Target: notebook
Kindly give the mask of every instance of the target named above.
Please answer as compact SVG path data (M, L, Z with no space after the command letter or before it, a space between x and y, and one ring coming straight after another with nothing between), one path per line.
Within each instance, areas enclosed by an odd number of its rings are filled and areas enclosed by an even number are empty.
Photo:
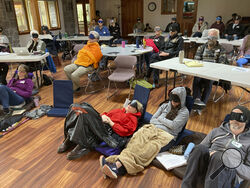
M29 55L33 54L29 52L27 48L28 47L14 47L12 48L14 52L14 53L20 56L23 56Z
M194 61L188 61L184 62L185 65L189 67L202 67L203 65L203 63L198 61L192 60Z
M165 170L170 170L175 168L178 167L183 166L187 164L187 160L184 157L184 155L178 155L167 152L161 152L163 153L159 153L156 157L156 159L167 169Z

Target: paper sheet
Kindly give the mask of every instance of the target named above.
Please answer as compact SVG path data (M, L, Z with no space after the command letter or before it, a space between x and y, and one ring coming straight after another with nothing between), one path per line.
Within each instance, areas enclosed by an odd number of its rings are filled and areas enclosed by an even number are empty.
M174 168L182 166L187 164L187 160L184 157L184 155L177 155L167 152L161 152L163 153L159 153L156 157L159 162L167 169L165 170L170 170Z

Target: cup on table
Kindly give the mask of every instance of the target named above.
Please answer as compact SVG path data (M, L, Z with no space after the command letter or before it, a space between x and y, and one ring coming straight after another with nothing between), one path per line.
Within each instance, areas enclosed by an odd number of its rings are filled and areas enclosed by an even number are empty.
M122 41L122 48L125 48L125 41Z

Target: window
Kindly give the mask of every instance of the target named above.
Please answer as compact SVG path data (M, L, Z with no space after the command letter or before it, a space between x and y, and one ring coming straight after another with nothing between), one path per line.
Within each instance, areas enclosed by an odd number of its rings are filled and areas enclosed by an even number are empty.
M56 29L60 29L60 23L58 5L58 1L56 0L47 1L43 0L14 0L14 3L18 28L20 34L24 33L28 33L30 30L35 29L39 31L40 31L42 25L44 25L48 26L48 28L52 30Z
M24 8L26 8L23 2L23 0L14 0L14 5L16 16L17 23L18 27L19 33L26 33L30 31L27 18L26 9Z
M160 4L162 4L161 9L161 14L176 14L177 12L177 0L161 0L162 3Z

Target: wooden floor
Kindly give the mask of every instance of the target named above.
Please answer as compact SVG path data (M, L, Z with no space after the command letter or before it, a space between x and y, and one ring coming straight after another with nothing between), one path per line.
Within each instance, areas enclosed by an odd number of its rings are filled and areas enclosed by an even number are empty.
M100 170L98 161L100 154L93 151L80 159L73 161L69 161L65 158L67 153L57 154L57 148L62 142L64 138L63 134L64 118L48 117L46 116L36 120L30 120L7 135L0 139L0 187L10 187L17 188L30 187L34 188L39 187L70 187L75 188L82 187L86 188L93 187L111 187L150 188L155 187L176 188L180 187L181 181L170 172L164 171L151 166L136 176L127 175L116 180L104 179ZM201 116L192 113L188 122L187 127L189 129L206 133L220 124L226 114L236 105L239 97L243 91L237 87L233 87L228 95L227 93L223 99L216 103L209 101L206 109ZM91 104L100 112L108 111L114 108L120 108L128 95L128 89L126 85L123 85L116 96L112 97L108 102L106 99L107 88L96 94L90 94L74 95L74 102L79 103L85 101ZM164 98L164 80L162 79L160 88L152 90L150 96L147 111L151 113L155 112L159 104ZM53 105L52 86L45 86L40 89L39 95L42 97L40 104L44 104ZM57 69L58 71L54 76L55 79L66 79L63 68L69 61L63 62L63 66ZM188 76L183 84L190 87L192 82L192 77ZM249 100L249 95L244 94L244 100ZM165 78L165 72L160 77ZM101 83L107 84L107 79ZM250 109L250 104L245 105ZM219 89L220 94L223 91ZM85 76L82 81L86 80Z

